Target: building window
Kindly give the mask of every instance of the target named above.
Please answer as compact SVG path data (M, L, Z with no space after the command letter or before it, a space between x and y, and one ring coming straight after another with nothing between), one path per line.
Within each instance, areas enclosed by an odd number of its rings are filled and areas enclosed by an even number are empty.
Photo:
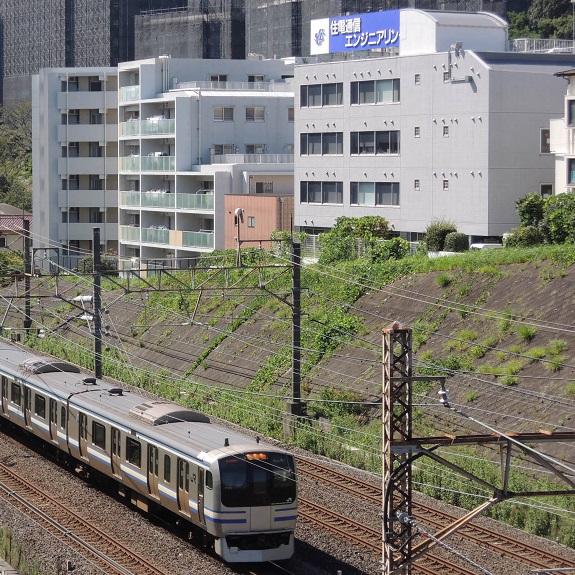
M350 151L351 155L384 155L399 154L400 148L400 131L382 131L374 132L371 131L367 132L350 132Z
M288 122L294 122L294 108L289 106L287 114L288 116Z
M255 193L258 194L273 194L273 182L256 182L255 185Z
M80 219L80 208L78 207L70 207L68 211L68 219L69 223L79 223Z
M221 83L226 83L227 81L227 75L225 74L214 74L210 75L210 82Z
M66 211L62 211L61 216L61 222L64 223L68 223L68 212Z
M574 184L575 186L575 159L571 158L568 161L568 184Z
M414 191L420 191L420 181L419 179L415 179L414 182Z
M388 80L373 80L367 81L351 82L351 105L395 103L400 101L400 79L390 79Z
M414 84L416 85L420 85L421 83L421 75L418 73L414 75Z
M99 143L100 142L90 142L89 145L89 156L92 157L102 157L103 151L102 145L101 147Z
M449 180L445 179L444 178L442 185L442 187L444 191L448 191L449 189Z
M106 430L105 426L100 423L96 421L92 421L92 441L95 446L103 450L107 449L106 448Z
M131 464L137 467L141 467L141 444L137 441L129 437L126 437L126 460Z
M99 125L103 123L103 115L99 110L95 109L91 109L89 112L89 123L92 125Z
M545 128L540 130L540 154L551 154L550 145L550 129Z
M233 107L214 107L213 114L213 119L216 121L233 121L234 117L234 111Z
M69 142L68 147L68 157L71 158L75 158L79 157L80 153L79 142Z
M421 134L421 130L419 126L415 126L414 129L414 137L416 138L420 138Z
M251 122L261 122L265 121L265 107L261 106L254 107L246 107L246 112L245 117L246 121ZM233 120L233 108L228 108L232 110L232 115L231 119Z
M343 182L324 182L302 181L300 183L300 203L326 204L343 204Z
M71 190L79 190L80 188L80 176L76 174L77 175L69 175L68 180L68 189Z
M399 182L350 182L350 204L361 206L399 206Z
M101 92L102 90L102 81L97 77L90 77L88 83L89 81L89 91L92 92Z
M7 238L3 236L0 236L0 248L6 248L7 246Z
M213 149L214 156L215 155L222 155L233 154L237 151L236 150L235 146L232 144L214 144Z
M248 83L259 83L264 82L264 75L248 75Z
M245 147L245 153L248 154L264 154L266 149L266 145L264 144L246 144Z
M46 402L44 397L35 393L34 402L34 414L41 418L45 420L46 410Z
M256 226L256 218L253 216L248 216L247 220L247 224L248 228L255 228Z
M102 190L103 181L98 174L90 174L89 177L89 190Z
M302 85L300 88L300 107L306 107L334 106L343 104L343 83L330 83L328 84L320 84Z
M77 77L70 77L68 78L68 82L67 91L70 92L75 92L79 91L79 78Z
M67 123L70 125L76 125L80 124L80 114L79 110L75 109L68 111Z
M571 127L575 124L575 99L571 99L567 101L567 109L568 123Z
M451 72L449 71L444 71L443 74L443 81L445 82L449 82L451 79Z
M327 133L304 133L300 134L300 155L343 155L343 132L329 132Z
M442 131L443 137L449 137L449 126L443 126Z
M103 223L103 212L101 212L99 208L95 207L90 207L89 210L89 222L92 223Z
M540 195L545 198L553 195L553 184L540 184Z

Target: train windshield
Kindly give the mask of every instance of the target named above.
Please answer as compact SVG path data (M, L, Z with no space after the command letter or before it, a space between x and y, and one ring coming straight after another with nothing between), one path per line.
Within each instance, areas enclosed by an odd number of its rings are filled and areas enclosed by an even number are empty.
M296 483L292 456L287 454L267 452L229 456L219 461L221 488L221 497L223 505L230 507L262 506L294 502L296 495Z

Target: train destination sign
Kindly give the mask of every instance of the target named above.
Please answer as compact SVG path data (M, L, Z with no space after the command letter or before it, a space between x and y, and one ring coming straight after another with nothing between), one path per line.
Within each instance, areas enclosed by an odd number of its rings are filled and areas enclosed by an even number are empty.
M390 10L386 11L331 17L312 20L310 24L310 54L314 55L341 52L399 47L400 33L400 10Z

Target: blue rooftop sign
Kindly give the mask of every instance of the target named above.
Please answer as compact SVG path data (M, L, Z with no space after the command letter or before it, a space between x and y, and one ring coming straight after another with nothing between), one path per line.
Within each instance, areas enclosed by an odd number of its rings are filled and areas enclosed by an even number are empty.
M365 13L312 20L310 24L310 55L353 51L399 47L400 10L389 10L389 11Z

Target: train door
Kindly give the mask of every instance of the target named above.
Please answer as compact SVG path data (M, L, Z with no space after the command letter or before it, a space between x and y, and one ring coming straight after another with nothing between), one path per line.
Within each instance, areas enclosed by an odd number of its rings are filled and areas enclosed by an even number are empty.
M58 404L56 400L50 397L49 404L49 425L50 437L52 441L57 441L57 426L58 408Z
M3 413L7 413L8 397L8 380L6 377L2 376L1 381L1 408Z
M79 424L79 446L80 456L86 458L87 456L87 442L88 428L87 415L80 412L78 420Z
M28 387L24 387L24 412L25 424L27 427L31 427L31 408L32 410L31 389Z
M189 489L190 482L189 463L178 458L177 463L177 487L178 507L181 512L187 515L190 515L190 507L189 502L190 498Z
M121 475L120 471L121 459L121 437L120 430L112 427L111 430L111 463L112 471L115 476L120 477Z
M148 458L148 484L149 494L155 498L159 498L158 478L159 464L159 455L157 447L149 444L147 448Z
M198 494L197 500L198 508L198 517L201 524L205 524L204 505L204 478L205 472L203 468L198 468L198 478L197 476Z

